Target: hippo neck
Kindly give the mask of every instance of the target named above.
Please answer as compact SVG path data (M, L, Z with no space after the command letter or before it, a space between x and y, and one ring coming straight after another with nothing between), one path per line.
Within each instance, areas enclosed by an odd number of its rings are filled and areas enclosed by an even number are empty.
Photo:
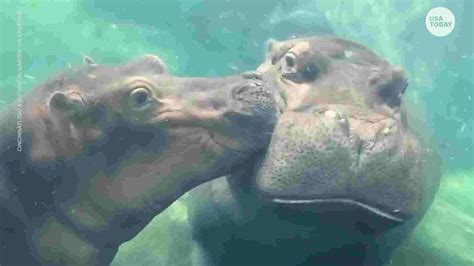
M37 217L54 210L57 203L57 191L60 184L66 183L74 185L76 180L80 179L70 161L81 160L81 158L63 158L54 146L60 146L63 151L68 149L55 140L61 137L65 138L60 131L48 128L53 122L43 108L38 108L37 102L25 102L22 115L18 117L18 111L16 103L9 106L0 113L0 126L2 133L0 140L0 172L1 184L9 194L8 200L17 199L23 208L24 213L19 215L29 217ZM0 203L9 205L8 201ZM67 183L61 181L69 179ZM14 210L19 212L18 208Z
M31 217L38 216L53 208L53 193L55 184L49 180L42 177L41 175L51 173L51 168L58 168L52 163L46 163L35 166L31 164L31 133L27 113L23 113L23 116L18 116L17 104L13 104L4 109L0 114L0 126L2 130L2 134L0 138L0 156L2 159L0 162L0 179L2 187L0 205L8 209L18 217L22 217L21 219L26 222L26 217Z

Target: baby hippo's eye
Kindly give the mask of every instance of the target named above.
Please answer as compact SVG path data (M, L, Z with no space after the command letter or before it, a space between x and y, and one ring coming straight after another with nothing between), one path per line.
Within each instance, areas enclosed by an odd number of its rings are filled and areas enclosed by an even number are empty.
M137 110L142 110L147 107L149 106L151 96L150 95L150 91L145 87L136 87L130 94L129 98L129 102L131 107Z

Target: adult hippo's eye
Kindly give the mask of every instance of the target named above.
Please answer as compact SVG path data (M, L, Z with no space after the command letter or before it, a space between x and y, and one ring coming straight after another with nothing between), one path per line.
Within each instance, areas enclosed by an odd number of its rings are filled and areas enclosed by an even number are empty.
M316 64L310 63L309 62L303 69L300 74L303 80L308 81L314 81L318 73Z
M130 94L129 99L129 103L132 108L138 110L142 110L148 106L150 102L150 91L145 87L136 87Z
M284 78L298 83L309 82L315 80L318 73L317 60L311 56L307 56L301 55L297 57L294 53L289 52L284 56L281 68L281 74Z
M286 53L284 57L284 61L282 65L281 71L283 76L287 76L291 75L296 74L297 70L296 65L296 56L292 53Z

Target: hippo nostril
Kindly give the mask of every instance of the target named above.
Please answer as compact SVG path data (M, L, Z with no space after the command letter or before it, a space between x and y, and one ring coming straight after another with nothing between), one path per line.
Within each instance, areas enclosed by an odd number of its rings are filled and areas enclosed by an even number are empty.
M263 80L263 78L261 74L257 72L253 71L247 71L249 72L245 72L241 74L242 77L246 79L252 79L259 80Z
M251 84L247 84L243 86L241 86L239 87L234 90L234 94L238 99L240 95L245 93L249 91L250 89L258 87L255 85L257 84L249 83Z
M373 140L364 140L366 141L362 141L361 144L362 150L370 150L375 146L376 142Z
M234 89L233 93L236 99L241 99L243 94L253 94L257 93L262 90L263 83L259 81L252 81L252 82L239 87L235 89Z

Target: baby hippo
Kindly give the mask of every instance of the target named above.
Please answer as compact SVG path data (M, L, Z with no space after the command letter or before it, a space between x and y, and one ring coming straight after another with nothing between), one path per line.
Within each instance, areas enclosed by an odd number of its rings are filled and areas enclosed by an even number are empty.
M163 62L153 54L123 65L111 66L96 65L88 58L86 66L64 72L34 89L23 101L2 110L0 114L0 243L0 265L103 265L111 262L120 244L132 238L155 216L188 190L209 180L229 173L246 161L253 154L267 147L276 118L276 106L273 90L254 76L235 76L220 78L182 78L169 75Z

